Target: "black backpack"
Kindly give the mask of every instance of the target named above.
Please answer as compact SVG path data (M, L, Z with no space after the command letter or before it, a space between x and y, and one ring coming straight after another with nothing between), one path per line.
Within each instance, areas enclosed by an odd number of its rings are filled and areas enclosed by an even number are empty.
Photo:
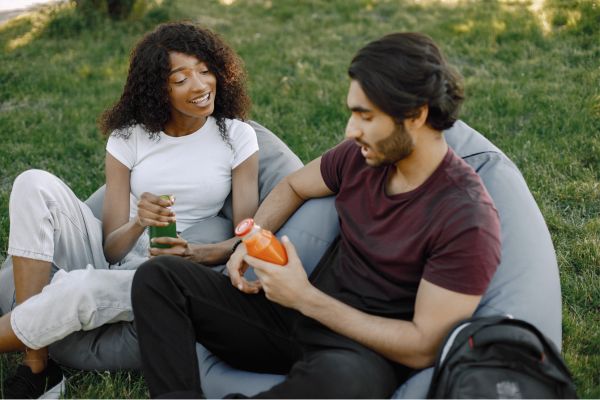
M499 398L510 399L533 398L577 398L572 378L565 364L553 343L529 323L503 316L471 318L456 325L447 336L437 358L430 388L427 398Z

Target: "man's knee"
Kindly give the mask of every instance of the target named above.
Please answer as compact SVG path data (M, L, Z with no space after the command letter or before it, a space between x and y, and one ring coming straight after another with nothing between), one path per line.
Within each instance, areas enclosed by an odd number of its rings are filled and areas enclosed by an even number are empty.
M164 264L158 256L157 258L152 258L146 261L139 266L136 271L133 278L131 293L132 299L132 303L135 305L137 301L144 298L146 293L149 289L151 284L155 282L160 282L160 277L165 274L164 268Z
M134 306L154 295L156 291L160 291L162 287L168 284L173 274L177 274L177 271L182 267L181 258L174 256L159 256L150 259L141 264L136 271L133 279L131 291L132 303Z

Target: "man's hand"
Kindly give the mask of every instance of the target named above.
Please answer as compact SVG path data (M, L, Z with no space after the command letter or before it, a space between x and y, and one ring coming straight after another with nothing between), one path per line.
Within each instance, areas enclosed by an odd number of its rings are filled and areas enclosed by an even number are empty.
M230 257L226 265L228 274L230 278L232 285L236 287L241 291L248 294L255 294L259 292L261 288L261 285L259 281L255 281L251 282L246 280L243 276L245 272L248 268L248 264L244 261L244 257L247 253L245 245L240 244Z
M271 263L252 257L246 254L243 259L251 266L254 267L256 275L258 276L266 297L270 300L286 307L298 309L303 302L303 298L310 293L313 287L310 283L301 262L293 245L285 235L282 242L287 252L288 258L288 263L284 266Z

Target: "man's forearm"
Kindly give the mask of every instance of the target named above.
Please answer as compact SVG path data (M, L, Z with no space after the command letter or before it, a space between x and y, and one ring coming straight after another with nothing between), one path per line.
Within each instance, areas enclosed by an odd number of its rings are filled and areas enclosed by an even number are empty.
M332 330L342 335L346 336L371 349L391 360L416 369L422 368L432 365L436 352L437 346L429 344L424 335L413 322L374 316L355 309L335 299L315 288L311 287L304 300L298 307L299 311L306 316L315 319Z
M305 199L301 198L293 189L289 182L289 178L287 177L280 181L260 205L254 217L255 222L262 227L275 233L299 207L304 203Z

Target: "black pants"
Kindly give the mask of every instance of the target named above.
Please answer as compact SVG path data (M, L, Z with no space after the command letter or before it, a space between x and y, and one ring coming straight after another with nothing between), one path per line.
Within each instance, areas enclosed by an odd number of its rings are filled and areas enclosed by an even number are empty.
M201 392L195 345L196 340L233 367L256 372L287 374L286 380L270 389L255 396L262 398L388 398L406 377L408 370L388 360L369 349L333 331L293 310L271 302L262 294L246 295L231 285L229 278L210 269L177 257L161 256L149 260L138 269L133 282L132 301L143 365L143 372L152 397L175 395L179 397L193 396Z

